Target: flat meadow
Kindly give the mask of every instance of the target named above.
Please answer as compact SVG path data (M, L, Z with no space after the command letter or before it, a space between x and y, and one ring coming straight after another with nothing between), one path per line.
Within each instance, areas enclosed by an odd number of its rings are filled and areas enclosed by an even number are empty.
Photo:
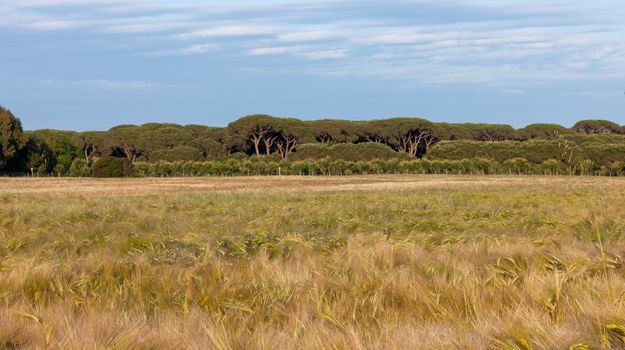
M465 176L392 176L316 177L163 178L105 180L56 178L0 178L0 348L111 349L450 349L620 349L625 348L625 179L603 177Z

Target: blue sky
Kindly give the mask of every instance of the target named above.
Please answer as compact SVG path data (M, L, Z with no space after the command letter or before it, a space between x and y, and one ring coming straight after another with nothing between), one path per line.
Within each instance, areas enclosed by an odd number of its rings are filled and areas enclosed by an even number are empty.
M262 113L306 119L339 118L359 120L401 116L423 117L435 121L508 123L517 127L536 122L552 122L568 125L583 118L603 118L625 124L625 8L622 1L538 0L497 1L492 0L280 1L237 0L223 1L22 0L0 0L0 104L13 110L27 129L48 128L83 130L106 129L114 125L153 122L195 123L221 126L245 114Z

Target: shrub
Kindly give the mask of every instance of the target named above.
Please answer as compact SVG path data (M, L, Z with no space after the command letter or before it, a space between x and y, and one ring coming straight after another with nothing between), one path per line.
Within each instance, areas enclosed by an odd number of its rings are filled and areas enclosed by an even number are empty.
M617 124L613 122L605 120L584 120L576 122L572 129L579 133L592 134L619 134L623 131L621 127Z
M91 170L86 163L85 159L81 158L75 158L72 162L69 170L70 176L77 177L86 177L90 175Z
M65 173L66 169L64 165L65 164L58 163L53 169L55 174L59 176L63 175Z
M557 175L561 173L562 163L557 160L553 159L548 159L541 163L540 167L544 175Z
M625 162L614 162L609 168L609 175L614 176L622 176L624 173L625 175Z
M615 162L603 167L590 160L583 160L570 164L564 163L554 159L550 159L538 164L530 162L524 158L512 158L502 162L481 158L477 158L457 160L436 160L422 159L402 160L392 159L388 160L378 159L367 161L356 161L334 160L327 158L316 160L309 159L300 161L283 160L277 161L269 157L254 157L244 160L236 160L232 159L200 162L161 162L157 163L135 162L135 172L137 176L157 177L202 176L239 176L262 175L343 175L378 174L493 174L538 175L605 175L618 176L625 175L625 162Z
M513 158L512 159L508 159L504 161L501 165L502 173L515 174L521 175L524 174L530 174L532 169L531 165L526 158Z
M92 168L91 176L95 177L104 178L108 178L129 177L134 175L133 165L131 161L126 158L116 157L104 157L98 159L94 164Z
M557 140L545 140L538 139L524 142L514 141L491 142L469 141L443 141L435 145L426 156L428 159L445 160L457 160L479 158L484 158L499 162L503 162L510 159L517 158L524 158L531 163L539 164L549 159L562 159L562 153L561 146ZM580 152L578 145L572 145L573 156L578 156Z
M303 144L297 148L296 152L290 154L288 159L292 160L320 159L328 157L331 145L327 144Z
M366 142L368 143L350 144L343 143L341 144L305 144L298 147L297 151L288 156L290 160L302 160L306 159L317 160L327 158L333 160L356 161L370 161L376 159L382 159L386 160L395 159L403 160L414 159L406 153L397 152L385 144Z
M583 158L591 160L600 166L608 166L613 163L621 161L625 161L625 144L602 144L590 143L586 144L582 147L583 153Z
M595 162L589 159L586 159L581 161L576 164L576 174L581 175L594 175L597 170L599 170L599 169L595 163Z
M567 140L580 145L593 144L625 144L625 135L617 134L585 134L578 133L574 134L562 134L562 137Z
M572 129L568 129L563 126L556 124L531 124L521 129L517 130L516 135L518 140L543 139L556 139L560 135L573 133Z

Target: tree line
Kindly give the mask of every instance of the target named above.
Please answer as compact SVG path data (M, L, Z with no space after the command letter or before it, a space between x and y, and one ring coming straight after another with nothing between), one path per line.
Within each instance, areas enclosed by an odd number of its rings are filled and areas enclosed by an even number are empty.
M478 158L455 160L412 159L408 160L392 159L377 159L365 161L351 161L327 158L319 159L291 160L272 156L266 157L233 158L200 162L188 161L146 163L148 162L136 162L133 175L141 177L185 177L208 176L256 176L279 175L318 176L328 175L341 176L345 175L390 174L449 174L482 175L572 175L617 176L625 176L625 161L613 162L610 167L603 167L590 160L579 161L569 166L552 159L537 163L533 163L524 158L511 158L501 162L485 158Z
M581 120L570 128L555 124L532 124L518 130L506 124L449 123L437 123L418 118L395 118L367 121L325 120L305 121L293 118L280 118L267 115L252 115L243 117L224 127L154 123L139 125L120 125L105 131L92 131L84 132L53 130L23 131L20 120L9 110L0 106L0 174L54 174L58 175L89 174L97 160L114 158L125 159L131 164L165 162L197 162L270 156L291 161L326 158L353 161L370 161L374 159L397 159L405 161L424 158L458 160L476 158L483 158L501 162L514 158L523 158L535 164L551 159L570 165L587 159L603 166L625 160L622 150L625 143L625 128L607 120Z

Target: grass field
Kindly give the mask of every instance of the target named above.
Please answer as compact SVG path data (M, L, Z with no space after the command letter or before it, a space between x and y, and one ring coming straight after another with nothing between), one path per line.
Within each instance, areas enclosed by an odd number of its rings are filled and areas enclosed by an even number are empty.
M613 178L549 177L374 176L366 177L294 177L96 180L92 179L0 179L0 348L256 349L305 348L359 349L469 349L622 349L625 342L625 180Z

